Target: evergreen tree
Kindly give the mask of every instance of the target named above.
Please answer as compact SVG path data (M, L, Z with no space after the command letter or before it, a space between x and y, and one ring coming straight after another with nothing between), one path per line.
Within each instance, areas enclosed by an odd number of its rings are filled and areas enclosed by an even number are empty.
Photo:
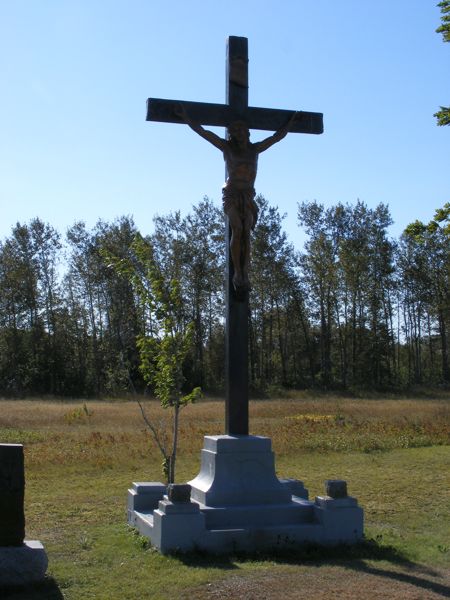
M437 28L436 32L442 34L443 40L445 42L450 42L450 0L443 0L437 4L441 10L441 25ZM450 125L450 107L445 107L441 106L439 111L433 115L437 118L438 126Z

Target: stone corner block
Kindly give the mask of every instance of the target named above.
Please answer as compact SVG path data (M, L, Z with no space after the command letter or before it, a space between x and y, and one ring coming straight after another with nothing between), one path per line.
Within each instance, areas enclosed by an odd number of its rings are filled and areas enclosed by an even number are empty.
M342 498L347 498L347 482L344 480L325 480L325 487L326 495L330 497L335 499Z
M128 521L130 524L134 524L133 516L133 511L144 512L150 512L157 508L159 501L163 499L167 489L165 485L160 482L133 482L131 487L128 491Z
M167 494L168 500L174 503L190 503L191 495L191 485L187 484L169 484L167 488Z

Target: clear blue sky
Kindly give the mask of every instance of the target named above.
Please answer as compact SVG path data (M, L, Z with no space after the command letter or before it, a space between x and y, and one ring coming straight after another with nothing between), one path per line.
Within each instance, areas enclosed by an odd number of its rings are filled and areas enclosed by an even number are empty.
M230 35L249 37L249 105L324 112L325 133L320 136L293 134L261 156L256 189L288 216L285 224L292 241L300 247L303 236L296 224L296 202L316 199L327 206L340 202L354 203L358 198L373 207L380 202L389 204L395 224L390 233L397 236L412 219L431 220L435 209L449 200L450 128L437 127L432 113L450 102L450 48L435 31L441 20L435 0L240 0L174 0L165 3L152 0L6 0L0 3L0 52L2 90L0 96L0 240L9 235L12 225L38 216L63 232L78 219L92 226L100 218L107 220L131 213L143 234L151 231L153 214L179 210L184 214L206 194L219 205L225 165L219 152L183 125L145 123L145 103L148 96L223 103L225 91L225 39ZM253 141L266 136L263 132L253 132Z

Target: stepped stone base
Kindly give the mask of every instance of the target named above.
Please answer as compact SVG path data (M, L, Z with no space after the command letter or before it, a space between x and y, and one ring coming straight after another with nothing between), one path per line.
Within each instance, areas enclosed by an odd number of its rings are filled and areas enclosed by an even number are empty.
M240 551L251 552L281 548L290 548L310 542L327 545L358 542L363 536L363 512L354 498L346 496L346 483L342 481L326 482L328 494L337 489L339 497L323 496L309 502L308 493L301 481L292 479L280 480L276 477L273 452L270 439L256 436L205 436L199 475L191 483L190 501L170 501L164 485L158 482L134 483L128 494L128 523L135 527L163 553L177 551L185 552L199 550L221 553ZM171 488L170 498L178 498Z
M0 547L0 586L18 586L36 583L44 579L48 564L48 559L43 546L40 541L25 541L21 546L8 546Z

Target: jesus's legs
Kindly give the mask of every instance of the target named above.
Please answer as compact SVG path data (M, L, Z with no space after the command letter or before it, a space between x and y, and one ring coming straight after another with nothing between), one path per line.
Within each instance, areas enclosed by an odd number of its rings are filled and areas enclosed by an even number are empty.
M246 284L244 276L243 267L245 268L245 258L243 254L246 249L244 224L238 211L234 207L229 209L228 214L229 222L231 230L230 249L231 256L234 270L233 281L234 286L237 291L242 291Z
M241 260L244 285L246 289L250 289L249 276L249 272L251 249L251 241L250 243L251 230L253 229L255 221L254 216L251 210L247 209L243 223L242 240Z

